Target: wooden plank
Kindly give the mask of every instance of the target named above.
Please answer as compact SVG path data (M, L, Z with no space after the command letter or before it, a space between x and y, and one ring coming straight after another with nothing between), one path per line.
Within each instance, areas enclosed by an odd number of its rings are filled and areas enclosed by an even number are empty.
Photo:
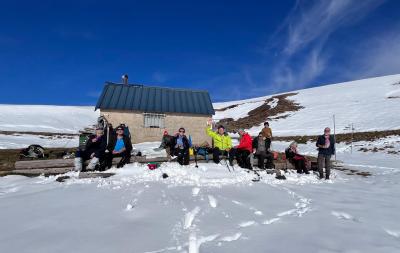
M10 171L9 174L15 175L19 175L31 177L42 175L48 176L50 175L54 175L63 174L72 170L73 170L73 167L65 167L63 168L51 168L31 169L23 169Z
M15 170L36 169L53 168L74 167L74 160L72 159L50 159L48 160L41 160L21 161L17 161L15 164Z
M26 170L45 169L66 168L70 168L74 167L74 159L51 159L49 160L41 160L19 161L15 163L15 170ZM166 157L147 158L144 156L140 156L136 157L132 157L131 162L145 163L156 162L167 162L170 160ZM280 167L278 169L293 169L293 165L291 163L283 161L274 161L275 165ZM199 156L197 160L200 163L205 161L205 158ZM117 158L113 160L113 164L117 164L121 158ZM191 157L189 161L194 162L194 157ZM257 159L254 159L254 165L258 164L257 163ZM211 158L208 162L212 162Z

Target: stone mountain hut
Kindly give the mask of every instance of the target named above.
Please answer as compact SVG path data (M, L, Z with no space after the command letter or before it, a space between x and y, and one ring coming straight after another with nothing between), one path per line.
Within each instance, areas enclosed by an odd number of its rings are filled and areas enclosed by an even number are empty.
M176 133L180 127L186 128L186 135L191 136L193 144L199 144L205 141L211 144L211 139L206 135L205 130L207 119L216 113L215 112L208 92L199 90L158 87L153 87L135 84L127 84L127 77L122 84L118 84L106 82L102 92L98 100L95 110L100 109L100 115L104 116L114 127L124 122L129 127L132 137L132 143L136 143L154 141L160 141L165 129L172 135Z

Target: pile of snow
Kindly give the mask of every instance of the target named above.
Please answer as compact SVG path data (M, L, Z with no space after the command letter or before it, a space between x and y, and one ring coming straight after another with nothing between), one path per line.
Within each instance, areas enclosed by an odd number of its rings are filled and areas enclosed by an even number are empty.
M94 111L94 107L90 106L61 106L39 105L0 105L0 131L36 132L63 133L78 133L79 130L92 125L96 123L99 115L99 111Z
M287 97L305 107L299 111L290 113L290 117L273 120L270 124L273 130L274 136L309 135L316 135L321 133L324 127L328 126L333 127L333 114L336 118L336 128L338 133L346 133L349 125L354 124L355 132L368 131L400 129L400 117L397 116L400 106L400 98L387 98L390 96L394 97L399 95L399 87L400 75L385 76L329 85L295 91L298 95ZM236 115L246 115L248 112L248 107L267 99L274 95L246 100L214 104L215 108L221 108L236 104L241 105L225 111L217 112L214 118L218 120ZM261 130L262 125L255 126L248 131L255 136Z

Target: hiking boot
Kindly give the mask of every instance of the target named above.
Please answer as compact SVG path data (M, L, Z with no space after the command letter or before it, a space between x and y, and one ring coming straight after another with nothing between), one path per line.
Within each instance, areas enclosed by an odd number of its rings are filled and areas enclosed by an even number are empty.
M279 180L286 180L286 177L284 175L281 175L274 177Z
M310 172L308 171L303 172L306 174L310 174Z
M326 175L325 180L329 180L330 179L329 175Z
M229 165L233 167L234 166L233 161L229 161Z

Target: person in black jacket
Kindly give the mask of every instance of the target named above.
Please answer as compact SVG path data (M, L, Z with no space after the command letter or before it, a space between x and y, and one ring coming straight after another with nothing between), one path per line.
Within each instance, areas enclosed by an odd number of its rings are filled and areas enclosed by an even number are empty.
M324 128L324 134L318 137L316 144L318 148L318 163L319 177L320 179L324 178L323 173L323 169L325 166L325 172L326 174L325 179L329 180L331 165L331 155L335 154L335 142L334 138L331 134L330 136L330 131L331 131L329 127Z
M112 162L113 158L118 157L122 157L118 164L117 163L117 168L121 168L126 164L130 162L132 148L132 144L129 136L125 135L124 132L124 127L119 125L116 129L116 134L110 134L109 139L109 141L106 152L106 165L105 165L108 169L112 167Z
M259 137L254 138L252 143L253 151L254 156L256 156L258 160L258 168L264 170L265 168L265 159L267 159L267 164L269 168L273 167L273 156L270 151L270 143L268 139L264 137L262 132L260 132L258 136Z
M86 168L93 171L102 159L103 161L106 148L106 139L103 133L103 129L96 129L96 134L90 136L86 143L84 150L80 149L75 153L75 171L87 171L83 163L87 160L91 160Z
M264 137L263 132L260 132L258 136L259 137L254 138L252 143L253 149L253 155L257 157L258 161L258 168L263 170L264 168L265 170L265 159L267 159L267 164L266 168L269 169L275 168L275 170L276 177L274 178L281 180L285 180L286 178L281 172L280 170L276 168L275 167L274 162L273 164L274 157L270 149L270 143L271 145L270 139Z
M298 153L297 144L296 142L292 142L288 148L285 151L286 158L293 164L294 164L296 171L300 174L304 173L306 174L310 174L310 173L306 165L307 160L305 156Z
M189 150L190 146L189 141L185 134L185 130L184 128L180 128L178 134L174 136L173 143L173 149L170 153L177 157L177 160L180 165L188 165L189 163L189 157L190 159Z

